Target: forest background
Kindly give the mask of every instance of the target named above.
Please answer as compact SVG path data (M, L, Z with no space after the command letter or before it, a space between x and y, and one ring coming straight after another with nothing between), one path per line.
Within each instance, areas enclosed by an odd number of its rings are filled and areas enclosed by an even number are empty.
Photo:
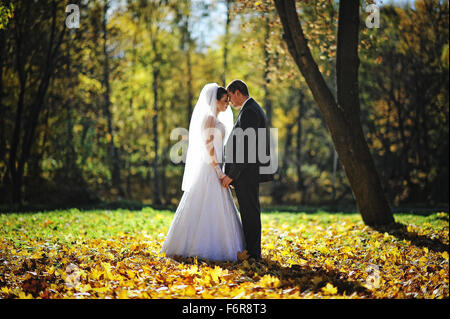
M352 190L335 150L326 123L284 42L282 26L272 1L169 1L113 0L70 1L79 7L80 23L78 28L67 28L66 1L2 1L0 6L0 204L5 207L36 205L56 207L88 206L106 202L131 207L144 205L176 207L182 195L181 187L184 165L170 161L170 149L179 140L170 140L170 132L177 127L188 128L190 116L203 85L212 81L224 86L233 79L242 79L248 84L251 94L265 110L271 127L278 128L279 169L274 182L261 185L262 206L301 206L326 205L330 208L355 205ZM448 120L449 108L448 1L418 0L414 2L376 3L380 10L380 28L368 28L364 22L368 14L361 6L359 88L362 127L389 203L394 207L448 207L449 183ZM336 48L338 3L330 0L298 1L297 6L311 51L329 87L336 92Z

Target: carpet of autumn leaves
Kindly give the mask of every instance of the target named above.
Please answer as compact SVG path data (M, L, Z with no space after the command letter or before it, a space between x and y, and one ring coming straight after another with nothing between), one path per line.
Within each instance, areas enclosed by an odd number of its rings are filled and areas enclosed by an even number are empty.
M441 212L426 216L395 214L397 225L383 229L375 229L364 225L358 214L332 213L320 212L314 214L273 212L262 213L262 260L242 259L237 262L215 262L193 258L175 260L164 256L160 251L174 212L145 208L141 211L116 210L112 211L85 211L73 210L18 214L0 214L0 298L449 298L449 228L448 213Z

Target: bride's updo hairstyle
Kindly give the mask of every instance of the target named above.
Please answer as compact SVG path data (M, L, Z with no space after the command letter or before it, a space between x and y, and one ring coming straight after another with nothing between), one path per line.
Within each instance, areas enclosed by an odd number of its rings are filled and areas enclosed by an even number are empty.
M217 92L216 96L217 100L220 100L226 93L227 95L227 91L224 87L220 86L219 86L217 90Z

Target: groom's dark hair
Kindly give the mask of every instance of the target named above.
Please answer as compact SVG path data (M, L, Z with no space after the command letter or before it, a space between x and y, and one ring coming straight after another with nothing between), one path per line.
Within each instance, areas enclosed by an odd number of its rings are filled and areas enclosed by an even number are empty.
M241 92L244 96L249 96L248 88L246 84L243 81L239 80L233 80L232 82L228 84L227 89L227 91L231 91L234 94L236 91L237 90Z

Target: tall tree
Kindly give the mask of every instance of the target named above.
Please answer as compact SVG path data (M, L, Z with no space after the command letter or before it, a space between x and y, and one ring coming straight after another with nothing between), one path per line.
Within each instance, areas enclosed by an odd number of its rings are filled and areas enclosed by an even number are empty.
M296 160L297 182L297 190L303 190L303 183L301 170L302 162L301 154L302 146L302 129L303 131L302 120L304 115L305 101L305 97L303 92L300 88L298 91L298 107L297 124L296 145L297 143L296 152Z
M16 6L12 26L15 37L16 70L19 78L20 88L9 156L9 171L11 175L12 187L12 199L14 203L22 204L22 188L24 172L32 147L35 141L35 134L41 112L44 106L44 101L50 81L54 73L55 61L66 31L65 23L57 20L58 4L54 0L49 3L50 9L50 15L38 22L42 27L42 31L49 30L48 41L44 41L40 46L29 41L29 35L35 27L32 13L40 13L42 9L42 4L21 3ZM39 77L32 88L30 84L30 78L33 71L32 66L35 62L40 71ZM42 61L37 62L33 59L36 54L41 55ZM27 100L26 95L30 96Z
M269 47L270 31L271 31L270 24L270 12L267 12L264 16L264 41L263 45L264 55L264 61L265 65L264 70L264 107L266 112L268 125L270 128L272 124L272 103L269 90L270 78L270 67L271 59L268 47Z
M187 126L189 124L193 109L193 75L192 70L193 66L192 59L194 46L194 42L192 38L191 29L191 0L185 0L180 6L176 8L178 17L177 19L182 21L181 26L181 47L185 53L186 61L186 82L187 108L187 118L186 116Z
M226 12L225 33L224 38L223 57L223 61L222 80L222 84L223 86L227 85L226 80L226 75L228 68L228 57L229 39L230 29L232 9L233 0L225 0L226 8Z
M115 134L113 126L113 115L111 111L111 102L110 97L111 93L110 80L110 58L108 48L108 25L107 16L110 5L109 1L106 0L104 4L102 25L103 37L103 53L104 57L103 72L103 80L102 84L104 91L104 102L103 100L104 112L107 120L108 142L108 150L113 188L117 191L119 196L123 197L124 195L123 189L121 185L120 164L118 149L115 144Z
M294 0L275 0L275 5L283 27L285 40L289 51L306 81L323 115L331 134L336 150L343 165L355 196L359 210L365 223L369 225L380 225L394 222L392 212L385 197L383 189L360 124L360 114L358 80L359 59L357 50L359 33L359 1L339 1L339 8L337 64L338 98L337 102L325 81L311 53L298 16Z
M5 64L4 62L6 57L6 33L4 29L0 28L0 160L3 160L5 157L7 152L6 149L6 141L5 122L6 108L3 104L4 93L3 80L3 71ZM0 167L0 183L3 183L6 175ZM8 165L3 165L1 166L5 167Z
M152 121L153 141L154 147L153 174L154 191L153 194L154 199L153 202L158 205L162 204L160 185L160 174L159 170L160 160L159 153L160 149L159 124L162 104L159 99L160 94L160 90L162 90L162 73L161 71L166 60L163 50L162 38L164 31L162 28L163 23L171 11L171 8L168 6L166 1L161 0L153 2L147 4L146 13L144 18L149 36L150 44L153 52L151 57L152 79L152 94L153 98Z

